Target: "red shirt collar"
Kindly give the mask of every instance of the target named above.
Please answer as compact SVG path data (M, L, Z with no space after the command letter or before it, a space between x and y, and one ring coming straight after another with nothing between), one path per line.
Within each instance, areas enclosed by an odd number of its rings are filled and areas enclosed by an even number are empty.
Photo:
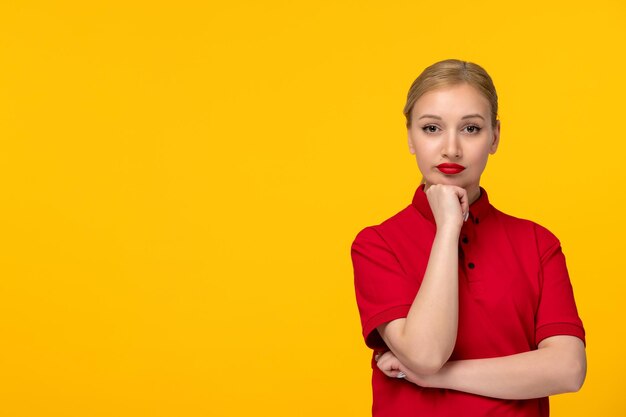
M470 219L476 223L487 215L490 210L490 205L487 193L485 189L480 186L480 194L478 199L470 205ZM426 184L420 184L415 193L413 199L412 204L426 219L435 224L435 220L424 190Z

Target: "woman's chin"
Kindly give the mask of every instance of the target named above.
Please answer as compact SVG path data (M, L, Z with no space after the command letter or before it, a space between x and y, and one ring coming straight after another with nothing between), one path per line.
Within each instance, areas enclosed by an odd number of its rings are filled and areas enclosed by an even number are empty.
M459 178L455 178L454 176L448 175L442 175L435 178L425 179L425 184L436 184L449 185L453 185L465 188L465 181L463 181Z

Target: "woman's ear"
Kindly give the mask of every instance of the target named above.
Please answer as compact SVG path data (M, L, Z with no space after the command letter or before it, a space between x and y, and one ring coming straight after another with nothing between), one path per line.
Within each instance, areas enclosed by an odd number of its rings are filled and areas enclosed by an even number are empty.
M409 126L407 129L407 133L409 150L412 155L415 155L415 149L413 144L411 132L411 128Z
M490 146L490 154L494 154L497 150L499 144L500 136L500 120L496 120L496 125L494 129L493 130L493 141Z

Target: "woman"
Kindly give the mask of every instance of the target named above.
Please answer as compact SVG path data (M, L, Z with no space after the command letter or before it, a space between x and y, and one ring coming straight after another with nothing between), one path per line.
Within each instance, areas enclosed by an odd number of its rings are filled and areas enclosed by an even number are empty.
M372 349L373 417L428 416L549 416L548 395L580 390L586 374L585 332L577 311L564 257L559 240L547 229L533 222L502 213L490 204L486 191L478 185L489 155L496 152L500 137L500 122L497 118L497 95L490 76L478 65L457 60L444 60L426 68L411 86L405 108L409 149L415 156L423 178L409 206L380 224L362 229L351 245L356 294L366 345Z

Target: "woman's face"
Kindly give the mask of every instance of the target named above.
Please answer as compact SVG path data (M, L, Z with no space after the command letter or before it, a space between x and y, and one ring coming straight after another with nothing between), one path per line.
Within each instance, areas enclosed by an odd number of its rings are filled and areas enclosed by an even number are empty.
M411 115L411 126L408 130L408 139L410 152L415 155L419 169L423 175L427 188L432 184L444 184L455 185L466 189L471 203L478 196L480 177L487 163L488 155L496 152L499 141L500 131L499 120L494 130L491 124L490 107L489 101L475 88L468 84L460 84L429 91L420 97L413 107Z

